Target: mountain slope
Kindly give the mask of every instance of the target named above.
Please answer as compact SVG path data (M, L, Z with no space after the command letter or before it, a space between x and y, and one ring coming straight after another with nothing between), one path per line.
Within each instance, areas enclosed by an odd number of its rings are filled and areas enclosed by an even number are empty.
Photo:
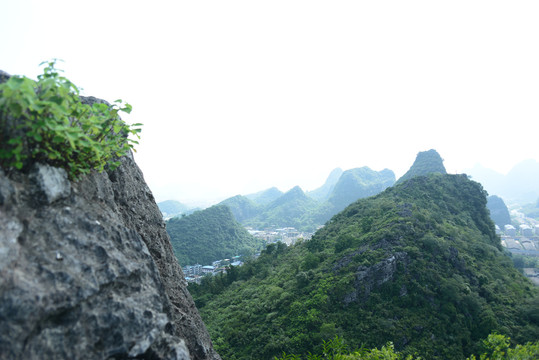
M241 195L237 195L227 199L217 205L225 205L229 207L233 214L236 221L242 223L249 219L250 219L259 214L261 209L252 201L246 197Z
M311 240L288 248L283 245L270 245L257 260L247 264L220 286L201 286L193 289L196 302L212 335L220 339L216 345L222 357L269 359L284 352L297 353L317 352L316 345L339 334L352 347L380 347L389 341L394 342L396 349L406 354L417 352L429 359L462 359L472 352L478 352L482 338L496 330L522 343L539 337L539 320L536 314L538 291L514 267L503 251L486 207L486 194L478 183L470 181L466 176L433 174L425 177L416 177L370 198L359 200L334 217Z
M430 150L418 153L414 162L412 166L402 177L398 179L397 184L398 184L417 176L423 176L427 175L431 173L435 173L446 174L446 170L443 164L443 160L436 150L432 149Z
M235 221L232 213L226 205L217 205L181 218L173 218L166 223L166 228L169 235L174 252L181 265L208 264L213 261L245 253L252 253L261 246L261 242L249 234L239 223Z
M487 206L489 210L491 218L496 225L503 229L505 224L511 224L511 220L510 216L509 211L502 198L497 196L493 195L488 197Z
M329 175L325 183L320 187L312 191L305 193L310 197L318 201L322 202L327 200L332 192L343 172L342 168L334 168Z
M253 218L246 221L244 223L258 228L277 227L294 227L300 230L309 230L315 227L311 214L319 207L319 203L307 196L299 186L296 186L275 200L264 207L262 212Z
M395 181L395 175L391 170L385 169L379 172L372 170L366 166L364 167L351 169L343 172L335 185L333 190L327 202L331 204L332 208L327 219L331 216L337 213L356 200L374 195L379 193L388 187L393 185Z

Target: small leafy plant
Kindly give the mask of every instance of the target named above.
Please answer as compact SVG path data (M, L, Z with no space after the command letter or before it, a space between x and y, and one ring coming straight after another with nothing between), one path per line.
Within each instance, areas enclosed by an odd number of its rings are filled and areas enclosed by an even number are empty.
M119 112L131 113L132 106L118 99L113 105L96 102L90 105L81 101L78 88L68 79L60 75L61 70L56 69L56 60L44 62L44 73L38 76L37 81L21 76L13 76L6 82L0 85L0 166L5 169L23 169L33 162L44 162L66 169L71 180L75 180L92 170L103 171L107 166L113 169L119 166L118 158L128 153L138 142L128 137L130 134L139 138L141 124L128 125L120 119Z
M342 338L336 337L332 340L323 342L323 355L313 355L309 353L306 357L294 354L289 354L283 353L281 357L274 357L274 360L300 360L304 359L309 360L421 360L422 358L415 355L404 355L394 350L394 346L391 342L379 349L367 349L363 348L349 354ZM539 359L539 341L526 343L525 345L517 345L514 347L510 347L510 338L500 334L492 333L483 342L485 349L488 351L478 357L472 355L465 360L532 360Z

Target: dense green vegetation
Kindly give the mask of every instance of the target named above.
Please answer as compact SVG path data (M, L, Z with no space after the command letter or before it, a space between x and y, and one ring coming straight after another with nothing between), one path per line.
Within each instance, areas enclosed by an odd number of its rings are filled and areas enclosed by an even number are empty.
M406 356L394 350L394 345L390 342L379 349L368 349L362 348L349 353L348 347L341 338L337 337L328 341L323 341L321 354L308 354L304 356L293 354L284 354L274 360L299 360L303 359L310 360L415 360L425 359L423 357L410 355ZM539 358L539 341L533 342L529 342L523 345L518 345L511 347L509 338L500 334L492 333L483 342L484 352L478 357L472 355L466 360L533 360Z
M324 340L328 341L338 335L352 348L380 348L391 341L398 352L404 356L416 353L428 359L463 359L473 353L481 353L481 341L494 331L510 336L521 344L539 338L539 302L537 289L513 267L511 260L503 251L486 207L486 194L478 183L469 180L465 175L435 175L420 176L388 189L376 196L359 200L334 217L311 240L288 247L281 243L269 245L259 258L224 275L209 279L199 286L189 286L218 351L224 359L270 359L285 352L294 354L321 353Z
M45 162L65 169L72 180L95 169L101 171L107 166L113 168L119 165L117 158L129 152L137 142L127 135L138 135L141 124L128 125L120 119L118 112L130 113L132 107L119 100L114 105L98 102L91 105L82 102L79 96L79 89L70 81L61 75L54 61L44 63L44 73L38 76L37 81L21 76L13 76L0 86L0 166L5 169L24 169L34 162Z
M166 224L168 233L176 256L181 266L198 264L204 265L209 264L213 261L231 257L237 255L249 255L262 247L262 243L251 235L235 220L229 208L222 205L217 205L181 218L172 218Z
M491 218L495 224L497 224L502 230L506 224L511 224L511 220L510 216L509 211L503 200L497 196L493 195L488 197L487 208L489 209Z
M513 261L514 266L518 269L522 271L523 271L524 268L539 268L539 257L535 256L519 254L511 254L511 257Z
M421 152L418 153L414 162L412 166L402 177L398 179L397 184L401 183L412 178L416 176L423 176L427 175L431 173L435 173L446 174L446 170L443 164L443 160L436 150L432 149L427 151Z

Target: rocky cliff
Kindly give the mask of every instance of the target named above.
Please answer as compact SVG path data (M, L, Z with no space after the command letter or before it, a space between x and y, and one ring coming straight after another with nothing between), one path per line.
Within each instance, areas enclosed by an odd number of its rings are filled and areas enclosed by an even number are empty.
M175 257L159 210L141 172L131 156L121 158L121 164L116 170L90 174L77 182L69 182L65 170L35 163L28 172L0 171L0 324L0 359L219 359L187 288L182 271Z

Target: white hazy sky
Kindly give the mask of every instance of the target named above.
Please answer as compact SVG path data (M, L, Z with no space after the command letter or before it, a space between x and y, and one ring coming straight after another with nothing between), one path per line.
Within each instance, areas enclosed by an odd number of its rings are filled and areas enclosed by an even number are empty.
M157 201L174 199L186 202L246 194L276 186L284 192L297 184L307 191L320 186L333 168L370 167L375 170L392 169L399 178L413 162L417 152L434 148L440 153L449 172L462 172L478 163L503 173L524 159L539 159L539 1L293 1L223 1L119 1L0 0L2 19L0 23L0 70L35 78L40 73L39 62L53 58L62 58L66 77L84 89L83 93L112 101L121 97L135 107L127 122L144 122L141 143L135 156Z

